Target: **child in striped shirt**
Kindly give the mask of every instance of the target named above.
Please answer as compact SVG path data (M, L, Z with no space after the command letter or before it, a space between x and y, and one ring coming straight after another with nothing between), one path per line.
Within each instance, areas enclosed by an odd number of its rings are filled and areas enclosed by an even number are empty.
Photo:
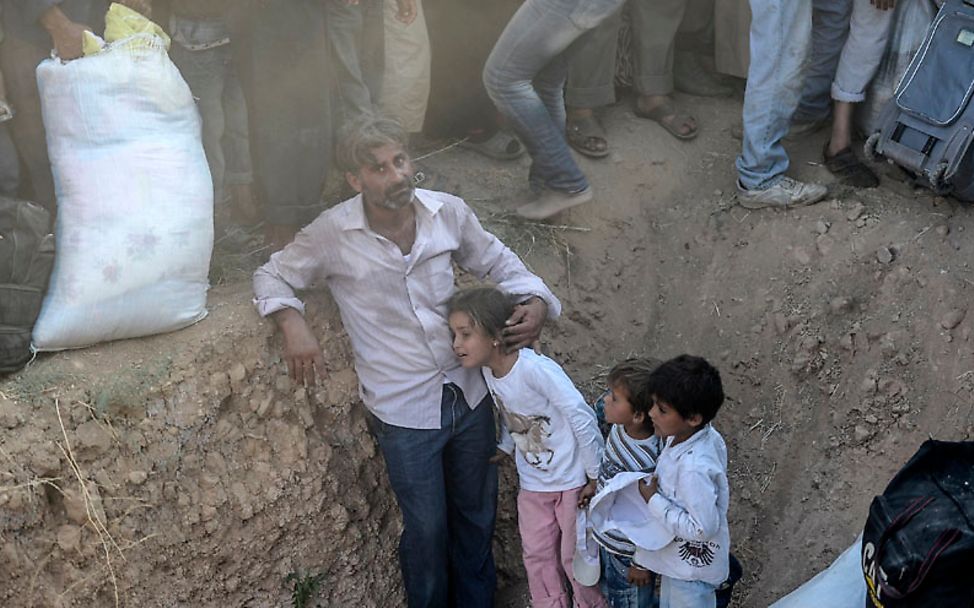
M654 434L654 427L649 415L652 404L652 393L649 382L651 374L660 363L656 359L628 359L615 366L608 375L608 389L596 406L602 405L605 422L610 424L597 484L599 492L610 479L620 472L654 472L662 446L661 439ZM610 606L632 606L638 608L654 608L659 605L656 593L656 574L640 567L632 561L636 546L619 530L593 531L595 539L600 546L600 557L602 565L602 592Z

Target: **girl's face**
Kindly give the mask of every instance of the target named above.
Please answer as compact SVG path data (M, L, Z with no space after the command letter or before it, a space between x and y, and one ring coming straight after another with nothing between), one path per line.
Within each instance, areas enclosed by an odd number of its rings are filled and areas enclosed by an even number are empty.
M461 364L465 368L475 368L487 366L492 356L499 346L499 342L487 335L483 328L476 325L467 313L458 311L453 313L449 316L448 323L453 335L453 349Z

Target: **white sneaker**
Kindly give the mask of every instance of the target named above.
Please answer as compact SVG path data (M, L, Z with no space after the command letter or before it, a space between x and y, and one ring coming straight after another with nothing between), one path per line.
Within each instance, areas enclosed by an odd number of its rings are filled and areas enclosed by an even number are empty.
M759 209L771 207L780 208L789 208L805 206L818 202L824 198L828 192L827 188L822 184L800 182L784 175L780 180L769 188L758 190L748 190L738 181L738 201L741 206L750 209Z
M551 190L544 190L536 200L518 207L516 211L519 216L531 220L544 220L570 208L590 201L593 197L592 187L587 187L581 191L573 193Z

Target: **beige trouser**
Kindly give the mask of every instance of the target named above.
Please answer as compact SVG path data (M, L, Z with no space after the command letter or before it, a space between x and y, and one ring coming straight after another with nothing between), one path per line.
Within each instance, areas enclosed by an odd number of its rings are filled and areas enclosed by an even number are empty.
M430 65L431 59L429 38L421 0L416 0L417 16L408 26L397 19L398 7L396 0L384 0L385 56L385 68L379 103L382 113L399 120L408 133L422 131L430 89Z

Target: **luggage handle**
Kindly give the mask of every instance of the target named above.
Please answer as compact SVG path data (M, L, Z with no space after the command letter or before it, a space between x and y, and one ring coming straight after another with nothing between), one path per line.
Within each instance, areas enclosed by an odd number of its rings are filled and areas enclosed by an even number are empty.
M914 579L906 590L902 592L890 585L879 576L877 582L881 594L891 598L899 600L914 592L923 582L936 561L942 553L961 537L961 533L958 529L952 528L943 531L937 538L927 553ZM925 508L935 500L933 496L919 497L909 504L885 529L879 539L875 559L876 563L881 563L881 555L885 545L891 535L901 529Z

